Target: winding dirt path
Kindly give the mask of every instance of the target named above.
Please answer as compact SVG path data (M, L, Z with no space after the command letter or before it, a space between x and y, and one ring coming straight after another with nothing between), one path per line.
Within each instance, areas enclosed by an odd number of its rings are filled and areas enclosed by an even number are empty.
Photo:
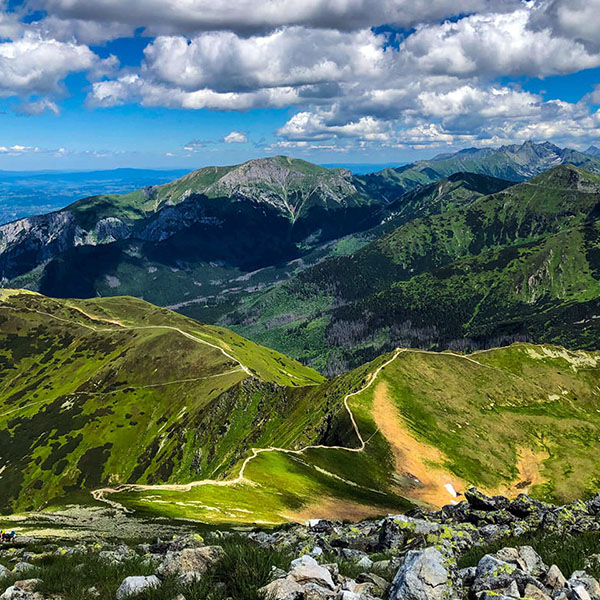
M406 482L401 488L410 488L411 496L433 506L442 506L457 495L455 491L466 488L465 483L442 467L443 457L439 450L416 439L402 423L399 413L388 396L386 384L382 382L375 391L373 414L377 427L391 445L396 461L397 471L403 475ZM398 348L390 358L369 375L365 384L360 388L346 395L343 401L359 443L358 447L310 445L297 450L275 447L252 448L249 455L243 462L236 478L224 480L205 479L184 484L158 484L154 485L126 484L98 489L90 492L94 499L124 512L132 512L117 502L110 500L107 496L114 493L134 491L173 491L188 492L194 488L208 485L224 487L239 485L257 485L245 475L248 465L263 453L274 452L297 456L313 449L333 449L356 453L364 452L367 443L361 433L348 401L371 387L382 370L396 360L406 349ZM97 331L133 330L146 330L153 329L172 330L193 341L213 348L221 352L225 357L239 365L238 369L253 377L257 376L238 359L221 347L173 326L127 326L117 320L111 320L92 315L76 307L72 307L93 321L102 322L116 326L109 328L99 328L34 309L20 309L41 314L51 318ZM539 481L539 467L536 472L535 463L539 463L539 456L522 456L519 467L521 479ZM442 354L464 359L485 368L499 370L495 367L477 361L469 356L446 352ZM412 350L417 353L430 354L441 354L423 350ZM341 478L335 474L322 471L333 477ZM0 306L4 309L17 310L12 307ZM357 487L355 482L342 480ZM167 384L153 384L149 387Z

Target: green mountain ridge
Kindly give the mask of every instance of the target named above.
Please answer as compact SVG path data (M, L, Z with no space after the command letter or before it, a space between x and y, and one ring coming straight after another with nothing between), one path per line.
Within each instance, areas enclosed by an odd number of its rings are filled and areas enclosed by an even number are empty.
M0 302L0 501L4 511L58 508L66 503L105 503L146 514L223 523L275 523L312 517L352 518L408 509L413 503L437 507L452 500L450 489L461 491L470 484L512 495L526 489L538 497L566 500L588 495L600 477L594 446L600 435L599 354L526 344L468 355L398 349L341 376L327 381L311 369L223 329L204 325L133 298L58 300L16 290L1 293Z
M474 348L497 343L501 337L574 343L574 347L597 348L593 335L576 333L552 338L553 333L518 326L519 320L509 311L516 326L503 330L504 309L495 312L485 306L492 292L508 282L496 301L505 306L519 306L523 317L539 311L542 302L580 305L573 312L571 323L594 316L598 275L597 220L600 213L600 177L566 164L493 195L481 197L462 207L407 223L351 255L328 260L301 273L280 287L248 297L238 310L223 317L222 323L264 344L275 347L322 370L335 373L365 361L401 343L439 350L469 337ZM558 295L549 275L544 279L539 274L544 262L561 269L560 260L571 262L575 271L569 277L578 293ZM491 319L500 319L494 331L472 329L468 327L480 302ZM533 301L518 290L527 288L529 277L537 284ZM457 299L449 313L443 311L444 294ZM555 235L545 246L541 240ZM519 270L521 281L511 270Z

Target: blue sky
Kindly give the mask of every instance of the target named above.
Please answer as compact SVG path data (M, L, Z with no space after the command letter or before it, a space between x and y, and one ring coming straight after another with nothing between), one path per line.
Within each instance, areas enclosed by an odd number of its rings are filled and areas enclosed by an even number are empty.
M0 2L0 169L89 169L122 167L191 167L235 163L262 155L287 154L322 163L364 163L405 162L463 147L550 140L560 145L581 148L600 143L600 29L597 25L600 0L374 0L238 1L235 8L224 0L132 0L119 6L113 0L33 0Z

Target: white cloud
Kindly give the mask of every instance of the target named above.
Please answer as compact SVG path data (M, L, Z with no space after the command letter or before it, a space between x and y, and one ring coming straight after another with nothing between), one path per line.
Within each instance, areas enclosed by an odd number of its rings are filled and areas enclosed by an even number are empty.
M475 15L453 22L422 27L406 39L402 46L406 63L421 72L469 77L476 76L513 76L528 75L537 77L575 72L584 69L600 66L600 53L589 49L580 41L563 37L555 37L549 29L534 30L529 27L532 9L523 9L505 14Z
M38 152L39 148L35 147L19 145L15 145L11 146L0 146L0 155L18 156L27 153L34 152Z
M19 113L32 116L44 114L46 112L51 112L58 116L60 113L60 109L56 103L46 98L40 100L28 102L21 105L15 110Z
M232 7L231 0L93 0L27 0L27 9L44 9L49 15L36 23L24 24L16 13L6 12L6 0L0 0L0 39L10 39L0 44L0 96L21 96L25 101L17 110L29 114L60 111L55 98L64 92L62 81L71 72L84 72L92 84L87 103L92 108L138 103L144 106L244 112L255 108L295 108L297 112L277 132L280 138L275 146L314 149L383 146L419 146L462 143L483 145L498 141L541 136L577 140L597 134L598 114L590 112L600 99L597 89L577 103L544 100L543 96L499 83L499 78L536 77L570 73L600 65L599 0L302 0L237 0ZM100 60L87 45L130 35L140 27L157 37L147 45L141 65L121 68L115 56ZM376 34L370 27L392 22L414 31ZM245 132L232 132L222 140L228 143L248 141ZM202 147L196 141L184 147L188 153Z
M72 43L65 43L54 40L46 40L30 32L15 41L8 41L0 44L0 96L7 96L37 94L48 94L60 91L60 83L69 73L85 71L93 67L96 61L96 55L85 46Z
M294 27L265 35L243 38L229 32L215 32L198 35L190 41L183 37L161 36L145 49L144 75L156 81L190 91L209 89L219 92L234 92L251 91L263 88L308 85L380 77L385 69L386 55L383 49L384 38L373 34L369 29L349 34L331 30L310 30Z
M548 1L537 2L532 12L529 26L535 29L549 29L557 36L590 43L597 49L600 44L600 30L598 26L598 18L600 14L600 0L546 0Z
M507 10L519 4L517 0L277 0L237 0L232 5L231 0L130 0L123 2L106 0L30 0L30 5L44 10L57 17L97 23L117 24L148 28L155 33L185 33L224 30L247 34L271 30L287 26L303 26L312 28L344 30L365 29L385 23L393 23L407 28L423 22L438 22L442 19L474 12Z
M237 143L247 143L248 141L247 135L245 133L237 131L233 131L223 138L223 141L228 144Z

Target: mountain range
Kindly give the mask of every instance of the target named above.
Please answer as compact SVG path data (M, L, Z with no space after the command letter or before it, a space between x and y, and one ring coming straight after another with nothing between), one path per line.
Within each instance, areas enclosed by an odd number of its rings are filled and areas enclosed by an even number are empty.
M405 510L414 505L442 506L470 485L511 496L525 489L536 497L559 502L589 496L600 477L595 452L599 434L600 234L600 157L542 143L466 151L372 174L358 175L280 156L229 167L207 167L171 182L122 195L106 194L82 199L59 211L0 225L0 509L11 512L56 508L73 502L147 514L225 522L280 522L314 517L351 518Z

